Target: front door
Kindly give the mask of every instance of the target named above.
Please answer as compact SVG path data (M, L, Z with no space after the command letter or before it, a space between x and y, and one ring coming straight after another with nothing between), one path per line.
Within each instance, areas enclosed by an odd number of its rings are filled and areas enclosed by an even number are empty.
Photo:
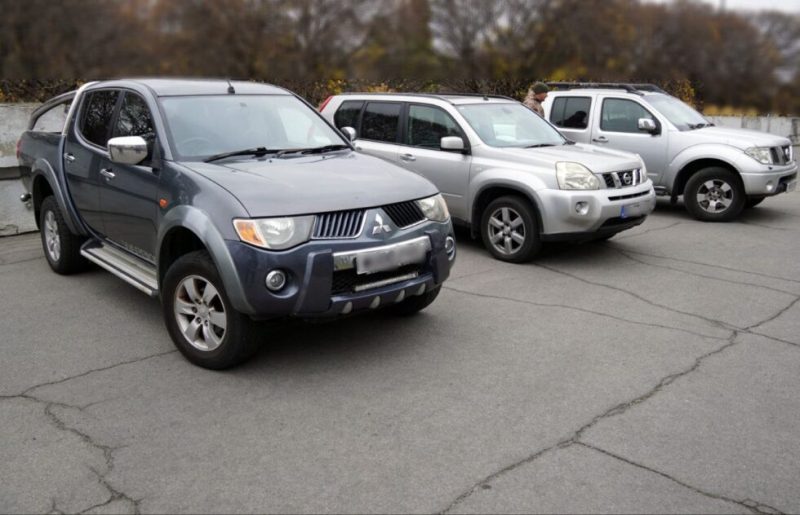
M130 165L108 162L100 172L102 184L100 198L106 237L111 241L144 259L154 263L157 233L159 175L152 165L153 148L157 140L151 113L144 99L136 93L125 92L113 130L112 137L139 136L147 141L150 151L147 158L138 165Z
M640 155L644 161L650 178L657 184L667 165L667 143L668 139L665 125L654 115L638 102L629 99L609 97L604 97L601 101L600 115L595 117L592 132L592 144L635 153ZM660 129L659 133L655 135L639 130L638 121L641 117L653 120Z

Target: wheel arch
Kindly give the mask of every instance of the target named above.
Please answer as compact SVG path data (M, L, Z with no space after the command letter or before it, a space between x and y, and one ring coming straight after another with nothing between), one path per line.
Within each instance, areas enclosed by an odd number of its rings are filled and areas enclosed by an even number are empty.
M543 222L540 207L533 195L518 186L502 183L484 185L476 194L472 205L470 229L472 237L477 237L480 233L480 225L483 212L492 201L503 196L512 195L521 197L528 201L533 208L537 226L539 233L543 233Z

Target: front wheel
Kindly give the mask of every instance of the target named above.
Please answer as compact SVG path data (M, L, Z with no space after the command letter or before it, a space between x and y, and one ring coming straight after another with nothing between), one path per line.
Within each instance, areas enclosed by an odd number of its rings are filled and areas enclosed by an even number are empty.
M51 269L59 274L66 275L75 273L84 270L88 263L80 254L80 248L84 239L71 233L66 224L56 199L51 195L43 200L40 210L40 233L45 256Z
M505 196L496 199L487 206L482 215L481 222L481 232L484 245L496 259L514 263L520 263L529 261L541 250L541 242L536 217L530 202L518 196Z
M704 221L725 222L731 221L739 215L744 208L746 198L739 177L733 172L727 169L719 167L709 167L695 173L687 182L684 192L684 203L687 209L696 219Z
M258 350L254 324L248 317L234 310L228 298L218 272L208 253L204 251L195 251L182 256L171 265L163 279L162 302L163 313L168 331L176 347L190 362L208 369L225 369L245 361Z

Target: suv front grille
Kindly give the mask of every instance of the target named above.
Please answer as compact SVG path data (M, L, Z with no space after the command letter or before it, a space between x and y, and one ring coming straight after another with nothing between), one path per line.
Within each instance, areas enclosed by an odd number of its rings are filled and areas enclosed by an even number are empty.
M329 239L352 238L357 237L361 231L365 213L365 210L352 210L350 211L344 211L320 214L316 216L316 220L312 236L313 239Z
M426 217L415 201L411 201L388 205L382 208L391 219L394 224L399 228L405 228L425 220Z
M615 172L603 173L602 176L607 188L611 188L616 189L638 185L646 181L647 179L646 174L640 169L633 169L631 170L627 170Z

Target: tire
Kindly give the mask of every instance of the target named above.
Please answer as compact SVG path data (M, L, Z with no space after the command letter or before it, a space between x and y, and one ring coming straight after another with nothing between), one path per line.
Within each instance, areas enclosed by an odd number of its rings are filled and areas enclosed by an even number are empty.
M386 308L387 311L393 314L401 316L411 316L421 311L433 303L439 294L442 286L438 286L420 295L414 296L407 298L398 304L395 304Z
M686 208L692 216L699 220L713 222L728 222L736 218L744 208L746 199L739 177L733 172L727 169L719 167L709 167L699 171L688 179L683 195Z
M52 270L58 274L67 275L76 273L85 270L88 264L87 260L81 256L80 251L84 238L73 234L67 226L57 202L53 196L48 196L43 200L40 210L40 234L45 257Z
M745 204L745 209L753 208L754 207L758 205L765 200L766 197L762 196L749 196L746 201Z
M531 205L527 200L517 196L504 196L496 199L489 204L481 215L481 234L484 245L495 258L502 261L517 263L529 262L541 249L541 243L536 215Z
M162 283L162 308L167 329L176 347L190 362L207 369L220 370L240 364L251 357L258 349L258 341L254 322L248 317L234 310L225 290L218 272L207 251L195 251L179 257L168 269Z

